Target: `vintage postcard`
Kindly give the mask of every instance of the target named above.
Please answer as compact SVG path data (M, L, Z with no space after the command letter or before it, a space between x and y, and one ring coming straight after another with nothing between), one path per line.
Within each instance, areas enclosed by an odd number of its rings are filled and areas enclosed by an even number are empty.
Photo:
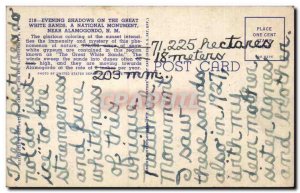
M83 7L43 7L7 6L6 93L6 186L11 187L169 187L177 188L186 187L202 188L247 187L291 188L295 186L295 62L294 7Z

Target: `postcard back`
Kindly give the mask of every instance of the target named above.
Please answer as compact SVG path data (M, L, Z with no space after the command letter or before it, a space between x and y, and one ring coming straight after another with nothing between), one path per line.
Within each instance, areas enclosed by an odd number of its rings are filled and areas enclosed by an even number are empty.
M7 6L7 15L6 134L6 174L8 187L201 187L294 187L295 171L295 104L294 7L45 7Z

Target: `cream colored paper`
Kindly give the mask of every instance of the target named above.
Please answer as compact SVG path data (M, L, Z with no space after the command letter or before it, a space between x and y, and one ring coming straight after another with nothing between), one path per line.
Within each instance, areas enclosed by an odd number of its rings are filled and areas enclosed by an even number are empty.
M294 7L288 7L31 7L7 6L7 69L6 170L8 187L232 187L294 187L294 128Z

